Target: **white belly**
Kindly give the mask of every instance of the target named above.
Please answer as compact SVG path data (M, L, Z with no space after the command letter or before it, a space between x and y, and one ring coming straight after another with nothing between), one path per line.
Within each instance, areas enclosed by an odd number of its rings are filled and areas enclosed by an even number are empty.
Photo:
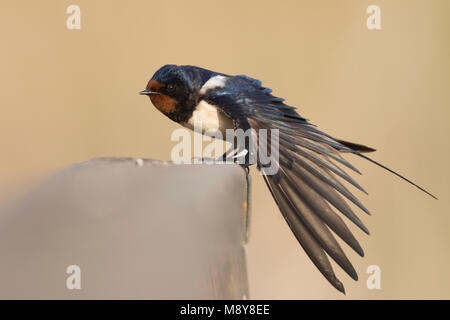
M233 121L216 107L210 104L203 100L202 99L195 109L191 117L187 122L182 125L193 130L194 130L194 126L200 130L200 127L203 134L216 136L219 131L224 139L226 136L226 129L234 129Z

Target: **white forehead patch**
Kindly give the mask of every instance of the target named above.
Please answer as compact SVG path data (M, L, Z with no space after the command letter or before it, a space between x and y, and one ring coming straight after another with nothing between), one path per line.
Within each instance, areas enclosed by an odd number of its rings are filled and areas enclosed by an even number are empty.
M199 92L202 96L203 95L208 91L212 89L220 87L224 87L227 79L227 77L221 75L217 75L209 79L201 88Z

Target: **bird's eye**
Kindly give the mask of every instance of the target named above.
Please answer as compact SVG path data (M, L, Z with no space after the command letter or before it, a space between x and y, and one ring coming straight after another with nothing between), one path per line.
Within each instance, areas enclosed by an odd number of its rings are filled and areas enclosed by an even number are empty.
M175 88L176 87L172 84L168 84L166 88L168 90L166 91L173 92Z

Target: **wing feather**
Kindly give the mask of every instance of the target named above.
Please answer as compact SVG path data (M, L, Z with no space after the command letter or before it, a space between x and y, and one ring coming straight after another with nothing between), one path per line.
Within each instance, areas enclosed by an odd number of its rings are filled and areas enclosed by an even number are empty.
M244 76L237 76L228 80L226 86L211 93L206 99L221 108L223 112L233 119L237 129L278 129L280 138L271 159L278 162L279 170L275 175L263 175L266 183L287 223L309 257L326 279L337 289L344 292L344 286L337 278L328 257L332 258L351 278L358 280L356 271L340 246L334 235L339 237L360 256L364 255L363 250L340 216L334 211L332 206L367 234L368 230L346 202L344 197L366 212L369 212L361 203L339 180L345 181L364 192L361 186L334 162L335 161L358 173L360 172L339 154L343 151L352 150L317 128L296 112L294 108L283 103L284 99L272 96L270 89L262 87L260 81ZM258 141L265 151L271 149L271 140ZM258 162L258 170L263 165Z

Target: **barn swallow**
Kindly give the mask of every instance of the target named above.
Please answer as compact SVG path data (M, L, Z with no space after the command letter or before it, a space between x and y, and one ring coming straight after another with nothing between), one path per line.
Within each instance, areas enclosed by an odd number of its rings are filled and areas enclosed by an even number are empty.
M370 214L366 208L340 181L339 177L360 190L366 193L359 184L337 165L338 163L358 173L360 172L341 156L345 153L350 153L363 158L389 171L433 197L430 193L406 178L363 154L376 150L363 145L336 139L320 130L308 120L299 115L295 108L284 103L284 99L271 95L272 90L262 86L262 82L244 75L232 76L193 66L165 65L158 70L149 81L145 89L139 93L148 96L157 109L172 120L191 129L197 121L201 121L203 130L215 130L224 133L226 129L255 129L279 129L278 157L279 171L273 175L262 175L286 222L309 257L326 279L338 290L345 293L343 285L334 272L328 257L330 257L354 280L358 280L358 275L334 236L339 237L360 256L364 256L363 250L336 210L369 235L369 231L344 199L349 200L366 213ZM257 168L261 171L261 164L257 162Z

